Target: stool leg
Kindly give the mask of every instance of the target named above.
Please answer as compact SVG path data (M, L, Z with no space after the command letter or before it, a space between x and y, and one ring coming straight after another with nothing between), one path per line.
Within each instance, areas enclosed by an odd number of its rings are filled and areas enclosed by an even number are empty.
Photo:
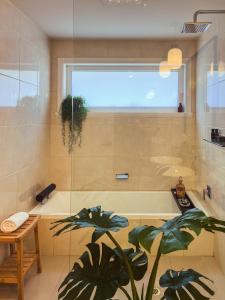
M40 255L39 238L38 231L38 226L35 226L34 230L35 238L35 244L37 259L37 272L40 273L42 272L41 262Z
M18 300L24 300L24 287L23 270L23 241L18 241L17 244L17 265L18 289Z
M15 254L15 249L13 244L10 244L10 254L11 256L14 252Z

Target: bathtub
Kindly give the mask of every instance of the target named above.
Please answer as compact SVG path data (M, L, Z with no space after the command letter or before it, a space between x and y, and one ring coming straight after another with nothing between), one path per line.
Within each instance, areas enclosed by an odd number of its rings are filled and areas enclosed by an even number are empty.
M76 214L78 212L83 208L87 208L94 207L101 204L103 210L109 210L114 212L117 214L125 216L130 219L143 218L172 218L181 214L180 211L175 202L171 192L163 191L131 191L122 192L106 191L86 191L62 192L58 191L51 195L50 199L47 200L45 204L39 204L30 212L34 214L39 214L46 217L50 217L55 216L60 217L64 217ZM196 206L205 211L205 209L196 197L193 192L189 192L189 195Z
M61 191L54 192L45 204L39 204L29 213L34 214L41 214L41 219L39 224L40 242L41 251L43 255L80 255L85 249L85 245L90 242L92 230L90 228L71 232L73 233L64 234L56 238L52 237L53 233L50 229L51 223L59 219L76 214L83 208L88 208L101 205L103 210L109 210L119 215L126 216L129 221L129 227L122 230L115 235L123 247L130 247L127 241L127 233L134 227L142 225L161 226L163 221L162 220L173 218L180 215L181 213L175 202L171 192L161 191L160 192L154 191L112 191L75 191L71 192ZM205 255L209 256L213 255L213 235L205 232L194 241L188 252L182 251L175 252L174 255ZM196 207L202 210L207 214L207 210L200 198L193 192L188 192L189 195ZM153 249L152 254L154 255L157 249L157 244ZM107 237L103 237L101 241L106 242Z

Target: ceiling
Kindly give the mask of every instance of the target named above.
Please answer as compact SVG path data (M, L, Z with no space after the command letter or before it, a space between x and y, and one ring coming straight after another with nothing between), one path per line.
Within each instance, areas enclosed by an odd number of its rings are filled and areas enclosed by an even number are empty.
M130 5L132 4L114 6L110 5L104 5L101 0L75 0L75 36L81 38L163 38L186 37L188 35L181 35L180 32L184 21L191 21L193 13L197 10L202 9L225 9L225 0L145 0L147 5ZM10 0L20 9L38 23L45 33L51 37L58 38L69 38L73 37L73 0ZM210 16L203 16L200 18L210 20Z

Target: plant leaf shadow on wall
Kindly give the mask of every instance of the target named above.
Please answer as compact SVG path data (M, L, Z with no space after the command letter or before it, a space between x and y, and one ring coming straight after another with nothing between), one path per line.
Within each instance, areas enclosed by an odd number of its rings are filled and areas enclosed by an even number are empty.
M180 250L186 250L194 239L204 230L213 233L217 231L225 233L225 222L211 217L207 217L201 210L195 208L186 212L182 215L166 222L161 227L147 226L147 225L134 228L129 234L129 242L133 248L123 250L111 232L116 232L128 226L128 220L124 217L115 215L111 212L106 211L102 211L100 206L82 210L77 214L67 218L56 221L51 229L61 228L53 235L57 236L64 233L83 228L91 227L95 229L92 235L92 242L87 245L88 251L85 251L80 258L81 264L76 262L73 268L62 283L59 289L59 299L68 300L103 300L112 299L119 288L128 300L152 300L153 298L155 284L159 264L162 254L168 254ZM191 300L205 300L214 295L214 291L205 283L212 282L205 276L191 269L179 271L169 270L160 278L159 284L162 288L166 288L163 296L160 300L178 300L182 299ZM149 276L146 289L143 283L141 291L137 290L136 281L142 280L147 273L148 261L148 257L145 251L150 253L154 242L159 235L160 241L156 258ZM114 244L115 248L111 248L103 243L100 245L96 242L104 234L108 235L109 240ZM131 285L131 289L127 290L128 283ZM210 296L203 295L203 291Z
M62 128L62 130L63 144L68 147L68 151L70 154L73 150L76 143L78 142L79 146L81 145L81 135L82 133L83 123L86 119L88 110L86 106L86 102L84 98L80 97L73 97L69 94L62 102L59 113L61 118Z

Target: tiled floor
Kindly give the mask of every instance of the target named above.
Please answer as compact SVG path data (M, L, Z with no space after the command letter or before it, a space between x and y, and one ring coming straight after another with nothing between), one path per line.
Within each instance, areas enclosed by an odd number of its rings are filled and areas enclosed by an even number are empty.
M38 275L32 270L26 279L25 288L25 300L57 300L57 290L60 283L68 272L69 268L76 258L66 257L67 256L50 257L44 256L42 259L43 270L42 274ZM214 281L214 290L216 291L216 295L211 299L216 300L221 300L225 299L225 276L223 275L214 258L210 257L171 257L163 257L160 264L158 274L161 275L169 268L178 269L176 270L192 268L206 275ZM10 286L0 285L0 300L16 300L16 287L12 285ZM125 300L124 296L119 293L113 298L121 300ZM160 296L154 296L155 300L160 299ZM150 267L153 260L150 263Z

